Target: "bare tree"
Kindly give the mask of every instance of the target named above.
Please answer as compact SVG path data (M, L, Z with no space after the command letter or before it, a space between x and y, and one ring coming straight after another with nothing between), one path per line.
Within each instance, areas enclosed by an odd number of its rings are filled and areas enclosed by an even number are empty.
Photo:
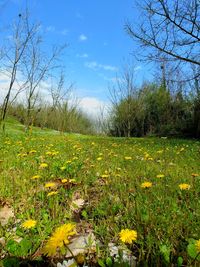
M134 96L136 92L136 87L134 83L135 69L133 65L131 64L126 64L128 65L124 66L123 70L120 76L116 78L117 84L117 85L112 87L110 90L111 101L112 105L113 113L118 115L119 129L118 128L119 131L123 130L122 136L123 135L129 137L131 136L132 122L134 121L134 117L136 114L136 107L134 103ZM123 127L120 126L123 125ZM120 132L119 135L121 135Z
M16 94L17 94L23 89L25 85L24 83L20 84L19 84L17 80L17 76L19 73L23 56L26 51L28 45L31 40L36 32L38 27L35 23L28 28L27 27L28 13L24 14L26 15L19 14L18 17L18 23L14 24L12 29L13 33L10 39L9 44L5 50L4 53L3 66L2 68L4 72L8 77L9 82L8 87L8 89L5 98L4 98L1 110L0 125L3 121L4 122L7 112L8 106L10 101L11 93L15 85L19 86ZM5 126L3 122L3 130Z
M64 72L62 71L61 70L57 84L54 83L56 82L52 82L52 84L50 88L50 92L52 100L52 106L53 110L60 107L64 101L69 101L70 96L72 92L74 85L75 84L71 83L67 86L66 84Z
M126 25L125 28L128 33L134 40L138 41L140 48L142 48L142 54L143 59L160 61L164 56L166 60L174 61L178 64L181 64L181 62L195 65L200 67L200 51L199 47L200 43L200 4L199 0L142 0L140 4L142 12L142 21L137 26L133 26L129 21ZM144 48L146 48L147 53L144 53ZM199 71L196 75L200 75Z
M72 94L73 89L75 84L71 83L67 83L66 80L63 70L62 69L59 76L57 80L56 77L52 77L52 84L50 88L50 93L52 100L52 104L51 108L49 112L49 117L51 115L54 126L54 128L56 124L61 133L62 132L68 127L70 130L71 124L71 116L74 110L76 109L77 105L76 99L73 99Z
M37 34L31 39L26 52L23 59L23 73L26 78L26 84L25 91L26 89L27 108L26 125L26 129L29 129L29 127L32 122L31 116L31 112L34 108L37 98L38 94L38 90L41 85L41 82L45 80L53 69L60 67L57 62L62 52L66 46L65 45L53 48L51 54L47 56L46 54L42 52L41 46L42 38ZM27 29L29 26L27 23Z

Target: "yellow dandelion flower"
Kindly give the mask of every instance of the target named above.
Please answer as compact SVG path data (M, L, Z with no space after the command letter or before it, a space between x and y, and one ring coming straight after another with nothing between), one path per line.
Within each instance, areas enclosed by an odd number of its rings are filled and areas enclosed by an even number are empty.
M141 185L142 188L148 188L152 187L152 183L150 182L143 182Z
M155 177L160 178L162 178L166 175L162 174L159 174Z
M75 183L77 183L75 179L73 178L68 180L70 181L68 182L73 183L77 184Z
M33 154L37 152L38 151L34 150L32 150L28 153Z
M39 167L39 168L43 169L48 167L48 164L46 163L41 163Z
M68 182L68 179L62 179L61 182L64 183Z
M35 175L30 178L32 179L38 179L42 176L39 175Z
M66 170L66 166L63 166L59 168L62 170Z
M51 155L54 156L58 155L59 153L59 151L52 151Z
M65 244L69 244L69 237L74 235L76 234L75 225L76 224L69 223L67 224L65 224L57 228L56 229L55 231L49 239L43 249L43 253L49 256L54 256L56 253L58 248L62 248Z
M195 244L197 252L198 253L200 253L200 239L198 240L197 240Z
M47 194L48 197L53 195L57 195L58 193L58 191L52 191Z
M108 174L104 174L100 176L103 178L108 178L110 176Z
M131 160L133 158L129 156L125 156L124 159L127 160Z
M102 159L102 157L98 157L97 160L97 161L101 161Z
M125 243L132 244L132 242L136 241L137 237L137 232L134 230L124 229L119 233L120 239L121 241Z
M34 228L37 222L34 220L29 219L31 220L26 220L22 225L23 228L27 229Z
M52 182L47 183L45 184L45 188L54 187L56 186L56 183Z
M194 177L198 177L200 175L196 173L194 173L190 174Z
M190 189L190 185L185 183L181 184L179 184L179 188L182 190L189 190Z

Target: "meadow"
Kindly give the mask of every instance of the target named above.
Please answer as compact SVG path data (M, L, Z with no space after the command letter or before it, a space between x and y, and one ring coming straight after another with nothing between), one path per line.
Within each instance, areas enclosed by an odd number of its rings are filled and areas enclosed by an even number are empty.
M23 126L12 122L7 122L7 135L0 134L0 241L0 266L174 266L200 266L200 142L196 140L169 139L164 137L158 138L119 138L88 136L76 134L66 134L34 128L27 135L23 131ZM88 235L87 246L76 253L70 245L74 240ZM6 218L1 219L1 214L3 210Z

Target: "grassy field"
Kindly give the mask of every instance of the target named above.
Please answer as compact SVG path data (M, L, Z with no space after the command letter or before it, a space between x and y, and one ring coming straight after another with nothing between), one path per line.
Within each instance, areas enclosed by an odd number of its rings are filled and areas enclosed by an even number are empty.
M124 254L130 253L129 261L134 258L138 266L200 266L200 210L200 142L193 140L184 140L160 138L120 138L98 137L67 134L61 135L57 132L34 129L28 134L23 133L23 127L11 119L7 124L7 135L0 135L0 209L7 209L11 215L9 221L4 226L0 226L0 257L2 266L21 266L20 261L27 265L22 266L56 266L57 261L62 262L74 238L92 233L95 238L95 245L88 246L84 253L76 255L72 266L113 266L134 266L135 263L125 263ZM118 255L112 254L113 249L117 250Z

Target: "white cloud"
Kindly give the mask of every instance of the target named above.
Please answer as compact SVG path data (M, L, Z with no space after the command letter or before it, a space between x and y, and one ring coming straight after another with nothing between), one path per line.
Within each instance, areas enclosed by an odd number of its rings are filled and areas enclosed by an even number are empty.
M109 102L103 101L97 98L93 97L83 97L83 98L79 100L79 105L82 110L87 114L88 114L89 117L93 119L98 118L103 109L104 111L104 113L108 113L108 111L110 104Z
M61 35L65 35L64 36L68 34L69 30L68 32L68 29L62 29L64 30L60 31Z
M55 31L55 27L50 25L51 26L46 27L46 31L49 32L54 32Z
M27 100L26 93L26 92L23 88L22 90L22 86L24 83L23 77L21 73L19 71L17 74L16 80L13 86L10 97L10 101L13 101L17 93L17 98L16 100L21 103L26 103L26 98ZM10 75L9 73L5 71L4 73L0 73L0 104L2 103L8 91L10 80ZM46 102L50 101L50 97L49 93L50 83L47 81L42 81L40 84L39 88L37 89L35 93L39 92L39 94Z
M76 57L81 58L88 58L90 56L86 53L82 53L84 54L77 54Z
M117 71L118 69L117 67L110 65L108 65L100 64L95 61L90 61L92 62L85 62L85 66L88 68L95 70L101 69L111 71Z
M138 65L140 66L136 66L134 69L135 73L136 72L142 69L142 66Z
M82 34L79 36L79 40L82 41L86 41L88 39L86 35Z

